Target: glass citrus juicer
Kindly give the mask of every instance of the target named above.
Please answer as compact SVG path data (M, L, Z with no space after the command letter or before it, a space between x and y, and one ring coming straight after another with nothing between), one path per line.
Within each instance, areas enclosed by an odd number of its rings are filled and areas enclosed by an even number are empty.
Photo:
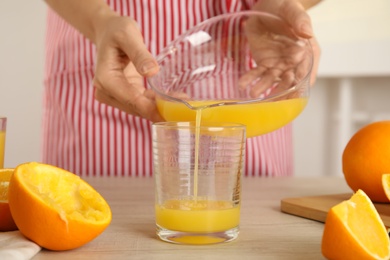
M290 27L281 19L270 14L254 11L244 11L220 15L209 19L191 28L171 43L158 55L157 59L160 69L156 75L148 79L149 84L156 93L156 101L159 112L166 121L196 121L197 111L201 111L201 122L231 122L244 124L247 128L247 138L267 133L286 125L299 115L307 104L310 90L310 76L313 60L312 48L308 40L297 37Z

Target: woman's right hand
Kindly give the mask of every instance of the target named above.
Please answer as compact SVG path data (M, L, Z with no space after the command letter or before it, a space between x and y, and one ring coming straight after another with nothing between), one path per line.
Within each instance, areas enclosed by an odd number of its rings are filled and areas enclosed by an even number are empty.
M316 4L320 0L263 0L258 2L253 6L253 10L273 14L280 17L280 20L265 16L261 17L252 17L246 21L245 30L253 57L256 62L257 67L253 69L240 78L239 86L244 90L248 85L252 86L250 94L254 99L270 90L276 93L291 87L302 81L306 77L312 65L310 80L311 85L314 85L316 77L320 54L320 49L316 40L313 35L310 17L305 10L304 3L309 6Z
M97 60L94 80L95 92L95 97L98 101L117 108L130 114L142 117L155 122L163 120L157 110L154 98L154 91L144 88L144 77L149 77L154 75L158 72L159 67L156 61L146 47L141 33L136 22L132 19L128 17L124 17L114 14L112 14L107 17L98 21L95 25L95 37L94 41L97 49Z

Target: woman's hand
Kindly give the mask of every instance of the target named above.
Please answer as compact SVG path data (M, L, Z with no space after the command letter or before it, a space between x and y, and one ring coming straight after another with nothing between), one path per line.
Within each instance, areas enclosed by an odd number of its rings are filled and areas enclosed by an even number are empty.
M143 38L136 22L130 18L120 16L110 8L104 0L90 0L86 1L74 0L45 0L49 6L59 14L65 20L95 44L97 48L97 61L94 81L95 91L95 98L99 101L120 109L130 114L140 116L153 121L163 121L157 110L154 99L154 92L145 89L144 84L144 77L149 77L157 73L159 69L157 63L144 44Z
M297 36L309 40L313 50L313 67L311 75L311 86L315 83L318 67L320 55L320 48L318 43L314 35L312 27L311 20L310 16L307 14L306 10L310 8L320 2L322 0L262 0L253 6L253 10L268 12L276 15L280 17L288 23L291 27Z
M110 15L108 18L99 20L95 34L95 42L97 49L97 61L94 81L95 91L95 98L99 101L120 109L128 113L148 119L154 122L159 121L163 121L157 110L155 103L153 91L145 89L144 84L144 77L149 77L157 73L159 69L157 62L149 52L144 43L143 38L137 24L133 19L116 15Z
M320 52L317 42L313 35L310 18L306 12L304 6L297 0L262 0L253 6L253 10L274 14L282 19L282 21L276 20L271 17L251 18L246 21L245 30L251 50L253 58L258 66L246 74L241 78L239 84L241 88L246 88L247 84L252 84L251 91L251 97L257 97L265 91L276 84L278 86L271 92L279 92L303 80L311 65L313 65L310 77L310 85L314 84L316 77ZM311 55L310 46L306 47L307 41L309 41L313 51L313 58ZM307 4L317 2L316 0L302 0Z

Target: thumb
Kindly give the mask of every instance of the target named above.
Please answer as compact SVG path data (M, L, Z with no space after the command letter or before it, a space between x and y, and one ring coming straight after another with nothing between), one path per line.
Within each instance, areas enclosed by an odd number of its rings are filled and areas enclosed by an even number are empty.
M134 65L136 69L141 75L145 77L149 77L154 75L159 71L159 67L157 62L151 54L146 48L145 46L135 46L139 49L134 49L134 54L130 54L129 58Z
M288 24L292 27L295 33L300 37L309 38L313 37L313 31L310 17L307 13L305 9L302 4L297 1L293 1L287 0L289 1L284 1L284 8L280 8L279 16L286 20Z
M120 43L122 49L126 54L130 60L134 65L137 71L143 76L148 77L152 76L158 72L159 68L158 64L154 57L148 50L145 45L142 35L137 26L132 26L129 33L126 36L123 42Z

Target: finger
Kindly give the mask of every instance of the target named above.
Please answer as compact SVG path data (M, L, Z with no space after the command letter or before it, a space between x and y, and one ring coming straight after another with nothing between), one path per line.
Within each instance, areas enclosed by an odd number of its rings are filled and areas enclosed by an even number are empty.
M161 120L161 118L158 113L154 100L148 98L144 95L145 89L143 85L143 78L138 74L132 74L135 76L129 77L125 77L122 70L106 70L104 64L96 68L98 69L94 80L94 84L97 90L95 91L96 99L100 101L118 108L130 114L141 116L152 121ZM135 69L133 66L134 73L136 73ZM106 98L110 96L110 99Z
M261 78L252 88L250 92L251 97L253 98L257 98L268 90L276 83L280 81L279 77L282 73L282 71L278 69L270 69L265 72Z
M101 88L95 87L95 99L100 102L105 104L116 108L129 114L142 117L154 122L164 121L164 119L162 118L153 104L151 104L149 109L148 110L147 105L143 104L147 110L151 112L147 113L151 115L147 116L144 116L135 109L134 110L134 106L129 106L117 101L117 100L110 96L105 93Z
M148 98L148 99L155 100L156 94L153 90L149 89L145 89L144 96Z
M238 82L238 86L240 90L246 90L244 89L250 88L250 86L256 83L267 68L262 66L261 66L254 68L247 72L239 78Z
M292 27L294 31L297 35L305 38L309 38L313 37L313 31L310 17L305 10L302 4L298 1L285 0L281 6L279 10L279 16L286 20Z
M281 80L278 85L276 89L279 91L277 92L282 92L290 88L295 85L296 81L295 78L295 74L292 70L288 70L290 71L286 71L281 77Z
M302 61L298 64L297 65L295 69L295 78L298 83L304 81L308 80L310 81L311 74L312 71L309 69L311 69L313 64L313 60L308 58L304 59L302 59ZM309 81L309 85L310 83Z
M141 116L135 111L133 111L128 107L119 102L115 99L107 94L100 88L96 86L95 87L95 91L94 96L96 100L107 105L120 109L120 110L132 115L139 116Z
M157 61L155 59L147 49L144 43L143 37L135 21L131 20L133 26L129 26L128 31L122 37L118 37L118 43L119 47L123 50L130 60L135 66L138 72L145 77L149 77L154 75L158 72L159 68Z
M319 45L315 37L314 37L310 39L311 47L312 45L313 55L313 63L310 81L310 85L313 86L314 86L316 79L318 71L319 66L319 62L321 53L321 50Z

